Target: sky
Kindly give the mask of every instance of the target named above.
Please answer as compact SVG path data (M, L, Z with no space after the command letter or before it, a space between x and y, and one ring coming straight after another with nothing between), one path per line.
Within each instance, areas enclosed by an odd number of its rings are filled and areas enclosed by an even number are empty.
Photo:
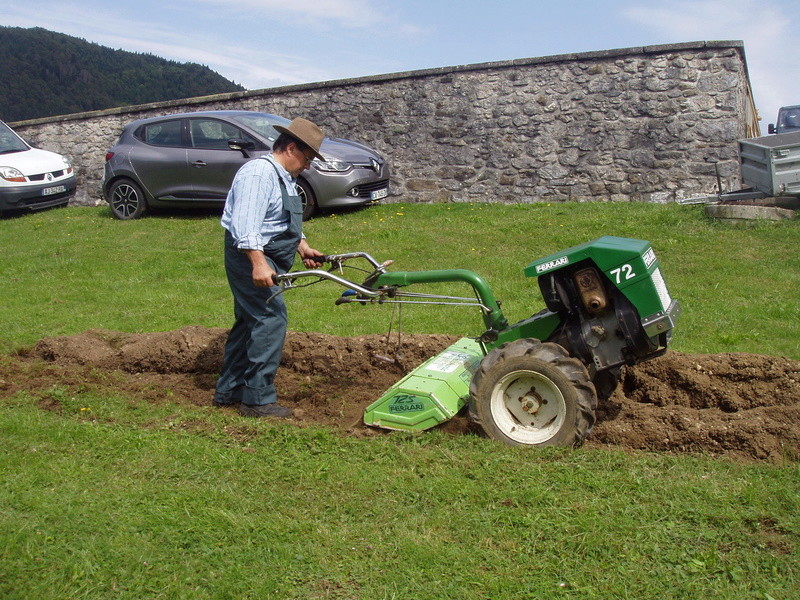
M717 40L743 40L755 102L761 116L761 134L766 134L766 124L775 122L779 106L800 104L800 53L796 36L800 29L800 0L549 0L325 0L0 0L0 26L41 27L116 49L148 53L176 61L200 63L248 89L256 89L449 66L661 44Z

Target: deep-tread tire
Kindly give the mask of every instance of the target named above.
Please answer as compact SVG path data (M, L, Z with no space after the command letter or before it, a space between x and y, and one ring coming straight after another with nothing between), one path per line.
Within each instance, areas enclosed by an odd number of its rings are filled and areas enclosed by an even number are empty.
M301 198L303 209L303 221L306 221L316 214L318 208L316 199L313 191L310 185L304 180L298 178L296 184L298 193Z
M579 446L594 426L597 401L596 392L585 367L578 359L572 358L562 346L529 338L506 343L487 354L471 380L469 415L488 437L513 445L544 446L548 445Z
M145 196L140 186L132 181L127 179L122 179L113 183L108 192L107 197L108 203L115 218L122 220L128 220L140 218L147 212L148 206Z

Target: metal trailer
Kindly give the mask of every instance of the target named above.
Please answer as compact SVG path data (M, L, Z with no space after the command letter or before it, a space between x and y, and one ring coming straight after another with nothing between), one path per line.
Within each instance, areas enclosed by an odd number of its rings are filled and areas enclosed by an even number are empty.
M749 197L767 197L800 196L800 132L793 132L742 140L739 141L740 170L743 183L753 190L756 195ZM728 194L722 194L720 198L733 196L742 192L732 192Z
M721 193L722 185L718 162L714 164L719 193L715 196L684 200L682 204L721 202L733 202L771 198L791 198L792 203L800 199L800 131L738 140L741 179L745 187L735 191Z
M752 200L762 198L771 198L793 196L800 196L800 132L792 132L753 138L739 141L739 162L742 181L747 187L737 191L720 194L716 197L721 201Z

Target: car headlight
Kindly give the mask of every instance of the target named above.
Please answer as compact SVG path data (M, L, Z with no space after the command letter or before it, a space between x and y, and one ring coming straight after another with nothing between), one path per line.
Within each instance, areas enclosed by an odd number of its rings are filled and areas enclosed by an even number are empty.
M65 170L68 174L72 172L72 166L70 161L66 157L62 156L61 157L65 167L64 171Z
M346 161L332 158L327 158L323 161L318 159L312 160L312 166L319 171L328 172L345 172L352 169L352 164Z
M0 166L0 177L8 181L13 182L26 182L26 179L22 172L17 169L12 167L8 167Z

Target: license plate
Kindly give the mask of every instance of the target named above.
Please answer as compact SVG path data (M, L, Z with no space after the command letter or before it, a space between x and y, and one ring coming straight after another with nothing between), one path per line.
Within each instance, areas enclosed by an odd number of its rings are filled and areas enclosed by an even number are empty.
M384 188L371 192L370 197L372 201L378 200L384 198L388 196L388 188Z
M42 195L46 196L66 192L66 186L62 185L60 186L56 186L42 189Z

